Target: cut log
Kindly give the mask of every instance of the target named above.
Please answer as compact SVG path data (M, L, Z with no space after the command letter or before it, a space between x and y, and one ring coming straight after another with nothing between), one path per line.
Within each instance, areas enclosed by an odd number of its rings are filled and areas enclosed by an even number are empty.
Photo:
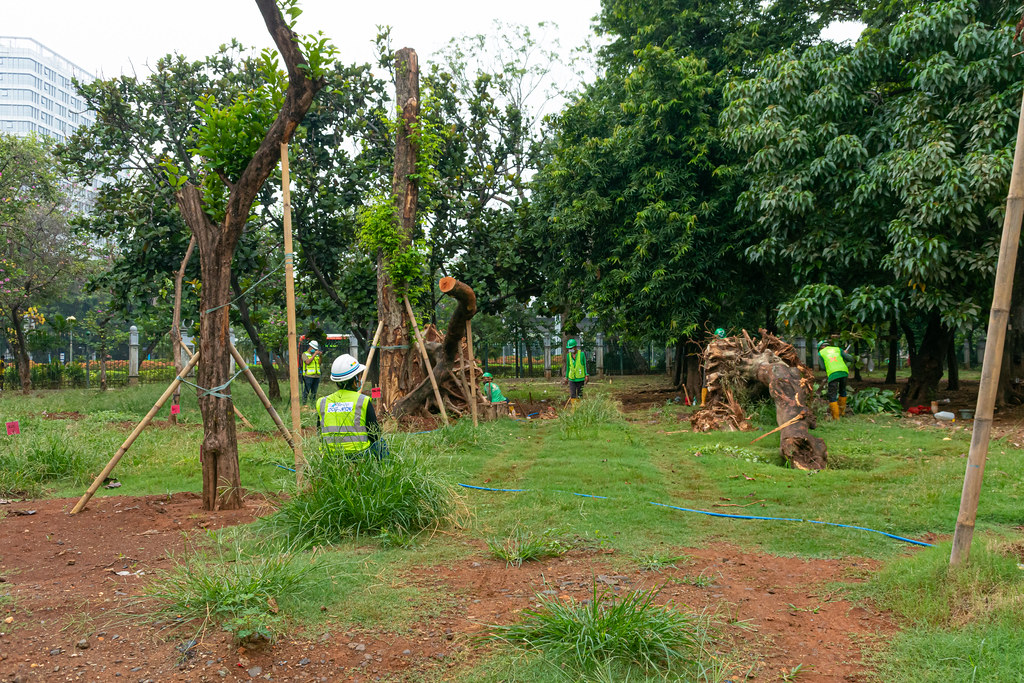
M821 439L810 435L808 430L816 428L816 418L811 407L814 388L813 372L801 363L794 347L762 329L756 342L745 332L740 336L711 340L703 354L708 386L708 395L705 407L695 413L691 419L694 431L747 431L753 429L735 395L737 389L758 385L766 387L776 407L776 418L780 433L780 449L784 458L797 469L823 469L827 464L827 447Z

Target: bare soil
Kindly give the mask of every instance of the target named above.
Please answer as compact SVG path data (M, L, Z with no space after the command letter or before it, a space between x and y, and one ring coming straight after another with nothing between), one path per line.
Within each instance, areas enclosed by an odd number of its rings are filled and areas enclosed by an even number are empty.
M469 639L490 624L512 622L543 593L564 600L588 600L594 584L612 592L661 587L659 600L715 613L725 625L722 650L740 654L737 680L772 681L802 663L801 681L859 681L868 678L860 647L895 631L888 616L857 606L828 591L830 582L855 581L877 566L870 559L804 560L746 552L723 543L700 549L664 549L691 556L693 561L660 572L616 569L608 550L579 550L553 560L511 568L488 557L482 543L473 542L474 554L449 566L423 567L401 579L440 591L447 596L439 618L419 621L411 630L345 630L344 620L327 636L313 639L295 633L256 650L237 647L221 631L211 630L191 648L195 627L151 623L137 616L143 587L173 565L168 556L185 552L186 535L221 526L245 523L272 511L272 502L250 495L242 511L203 513L198 494L180 493L169 496L95 498L81 515L67 516L74 499L22 501L0 508L0 577L10 598L0 604L0 681L216 681L229 680L331 681L406 680L430 670L442 670L444 680L459 680L459 668L484 655ZM704 588L687 584L700 575L714 581Z

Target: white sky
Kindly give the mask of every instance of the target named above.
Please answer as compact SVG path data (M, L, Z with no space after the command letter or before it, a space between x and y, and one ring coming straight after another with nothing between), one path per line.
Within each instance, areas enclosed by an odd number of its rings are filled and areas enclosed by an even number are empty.
M174 50L196 59L214 53L219 45L235 38L247 46L270 47L274 46L253 0L176 0L169 2L145 0L0 0L0 35L31 37L94 75L110 77L135 70L140 76L149 72L143 66ZM352 1L341 0L299 0L303 12L295 29L302 33L324 32L340 50L340 60L347 63L373 61L376 25L392 25L392 46L416 48L422 64L452 37L490 32L495 18L509 24L536 25L540 21L555 22L559 28L558 36L564 51L582 44L590 34L591 18L599 12L600 0L515 0L511 2L452 0L419 1L401 0Z

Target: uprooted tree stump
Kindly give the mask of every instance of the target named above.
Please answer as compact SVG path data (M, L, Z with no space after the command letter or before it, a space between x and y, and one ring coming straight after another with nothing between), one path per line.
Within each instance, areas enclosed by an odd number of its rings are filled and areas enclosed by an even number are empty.
M433 325L426 326L423 331L424 342L443 401L448 412L457 416L465 415L471 411L471 389L464 381L468 373L472 373L478 386L480 372L474 359L470 359L466 347L466 324L476 313L476 295L468 285L451 277L445 277L439 282L440 291L456 300L457 306L450 319L447 332L443 337ZM418 381L409 393L397 399L390 410L396 419L411 415L427 416L436 403L433 390L420 356L410 354L408 369L409 375Z
M823 440L808 433L816 427L816 418L810 406L814 393L814 374L799 361L797 353L792 346L762 329L757 343L744 331L743 335L714 340L708 344L703 354L706 371L708 393L705 406L690 418L695 431L748 431L753 429L736 397L736 391L760 384L766 387L776 407L776 423L781 426L780 449L784 458L798 469L823 469L827 463L827 449Z

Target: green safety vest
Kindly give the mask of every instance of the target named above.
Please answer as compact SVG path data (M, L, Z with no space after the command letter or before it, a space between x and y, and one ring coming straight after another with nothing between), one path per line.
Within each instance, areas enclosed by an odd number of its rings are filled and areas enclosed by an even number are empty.
M320 356L313 356L308 362L307 359L312 355L308 351L303 354L303 375L311 377L321 377Z
M569 350L566 364L567 370L567 378L572 381L579 381L585 379L587 375L586 367L585 354L580 350L576 348L575 353Z
M841 349L834 346L827 346L819 350L819 354L824 363L828 381L832 381L840 378L847 377L849 373L848 367L843 359Z
M324 452L330 455L342 455L361 452L370 446L369 435L366 425L367 413L370 399L363 394L352 391L339 390L318 401L317 410L320 421L320 439Z
M484 382L483 389L485 395L491 403L504 402L508 400L501 392L499 387L496 383L490 382Z

